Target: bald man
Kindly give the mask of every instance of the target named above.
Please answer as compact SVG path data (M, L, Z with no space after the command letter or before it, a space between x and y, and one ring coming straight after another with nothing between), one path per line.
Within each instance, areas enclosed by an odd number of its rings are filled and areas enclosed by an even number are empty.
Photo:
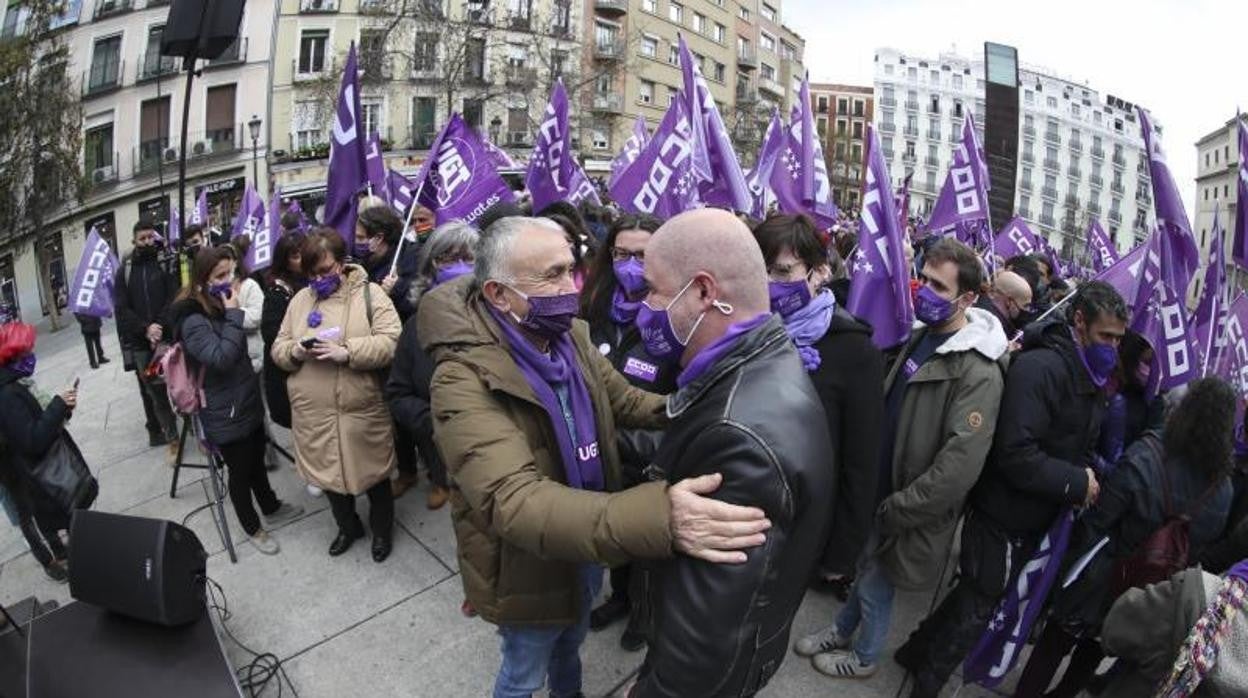
M998 273L989 291L981 295L975 306L992 313L1000 321L1006 337L1014 341L1026 323L1027 312L1032 303L1032 289L1026 280L1016 272L1005 270Z
M710 473L722 474L722 486L711 496L729 503L762 509L772 523L763 546L745 551L742 564L723 565L681 554L659 565L646 604L656 615L650 650L631 695L635 698L702 695L749 696L761 689L784 660L792 622L827 534L836 464L827 462L833 449L821 403L780 320L769 311L768 279L763 257L749 230L730 213L706 208L676 216L656 232L647 248L645 277L650 291L636 319L650 357L679 364L678 389L667 400L668 429L652 469L672 483Z

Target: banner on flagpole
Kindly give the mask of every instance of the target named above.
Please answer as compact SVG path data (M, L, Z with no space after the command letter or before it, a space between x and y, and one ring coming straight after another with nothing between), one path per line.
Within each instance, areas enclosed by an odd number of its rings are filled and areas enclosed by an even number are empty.
M113 289L116 272L120 263L107 242L93 226L87 237L69 292L69 312L101 318L112 317L114 310Z

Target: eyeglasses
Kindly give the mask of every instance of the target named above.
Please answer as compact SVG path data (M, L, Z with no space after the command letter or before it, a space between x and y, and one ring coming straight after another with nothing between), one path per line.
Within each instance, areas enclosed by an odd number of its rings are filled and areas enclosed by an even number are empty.
M470 264L474 263L474 256L470 253L458 253L450 252L439 255L434 258L435 265L440 266L447 266L458 262L462 262Z
M623 262L631 259L635 259L640 262L644 262L645 255L644 250L632 251L616 247L612 247L611 252L612 260L616 262Z

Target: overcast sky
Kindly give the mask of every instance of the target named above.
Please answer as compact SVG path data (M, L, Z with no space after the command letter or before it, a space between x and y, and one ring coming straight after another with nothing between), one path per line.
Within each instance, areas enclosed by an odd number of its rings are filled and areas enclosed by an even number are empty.
M783 21L805 38L805 61L812 80L872 85L874 73L873 58L875 48L888 46L917 55L935 57L940 51L953 50L966 57L982 56L984 40L1016 46L1021 63L1095 88L1148 108L1163 126L1166 156L1191 217L1195 195L1196 141L1234 116L1237 106L1248 111L1248 0L1015 0L991 2L959 0L782 0Z

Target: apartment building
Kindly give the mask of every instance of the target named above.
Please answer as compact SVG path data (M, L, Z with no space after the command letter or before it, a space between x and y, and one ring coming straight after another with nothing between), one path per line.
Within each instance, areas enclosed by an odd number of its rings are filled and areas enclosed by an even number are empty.
M1231 118L1196 142L1197 166L1195 208L1190 213L1201 258L1201 266L1188 299L1194 304L1199 296L1207 263L1215 209L1222 227L1227 233L1225 238L1228 275L1242 287L1248 280L1236 267L1230 257L1234 225L1238 207L1237 182L1239 173L1238 122L1236 118ZM1248 116L1239 116L1244 122L1248 124Z
M872 86L862 86L822 83L811 83L810 91L817 132L821 139L834 201L838 207L857 210L865 182L864 154L866 147L866 128L874 120L874 91Z

